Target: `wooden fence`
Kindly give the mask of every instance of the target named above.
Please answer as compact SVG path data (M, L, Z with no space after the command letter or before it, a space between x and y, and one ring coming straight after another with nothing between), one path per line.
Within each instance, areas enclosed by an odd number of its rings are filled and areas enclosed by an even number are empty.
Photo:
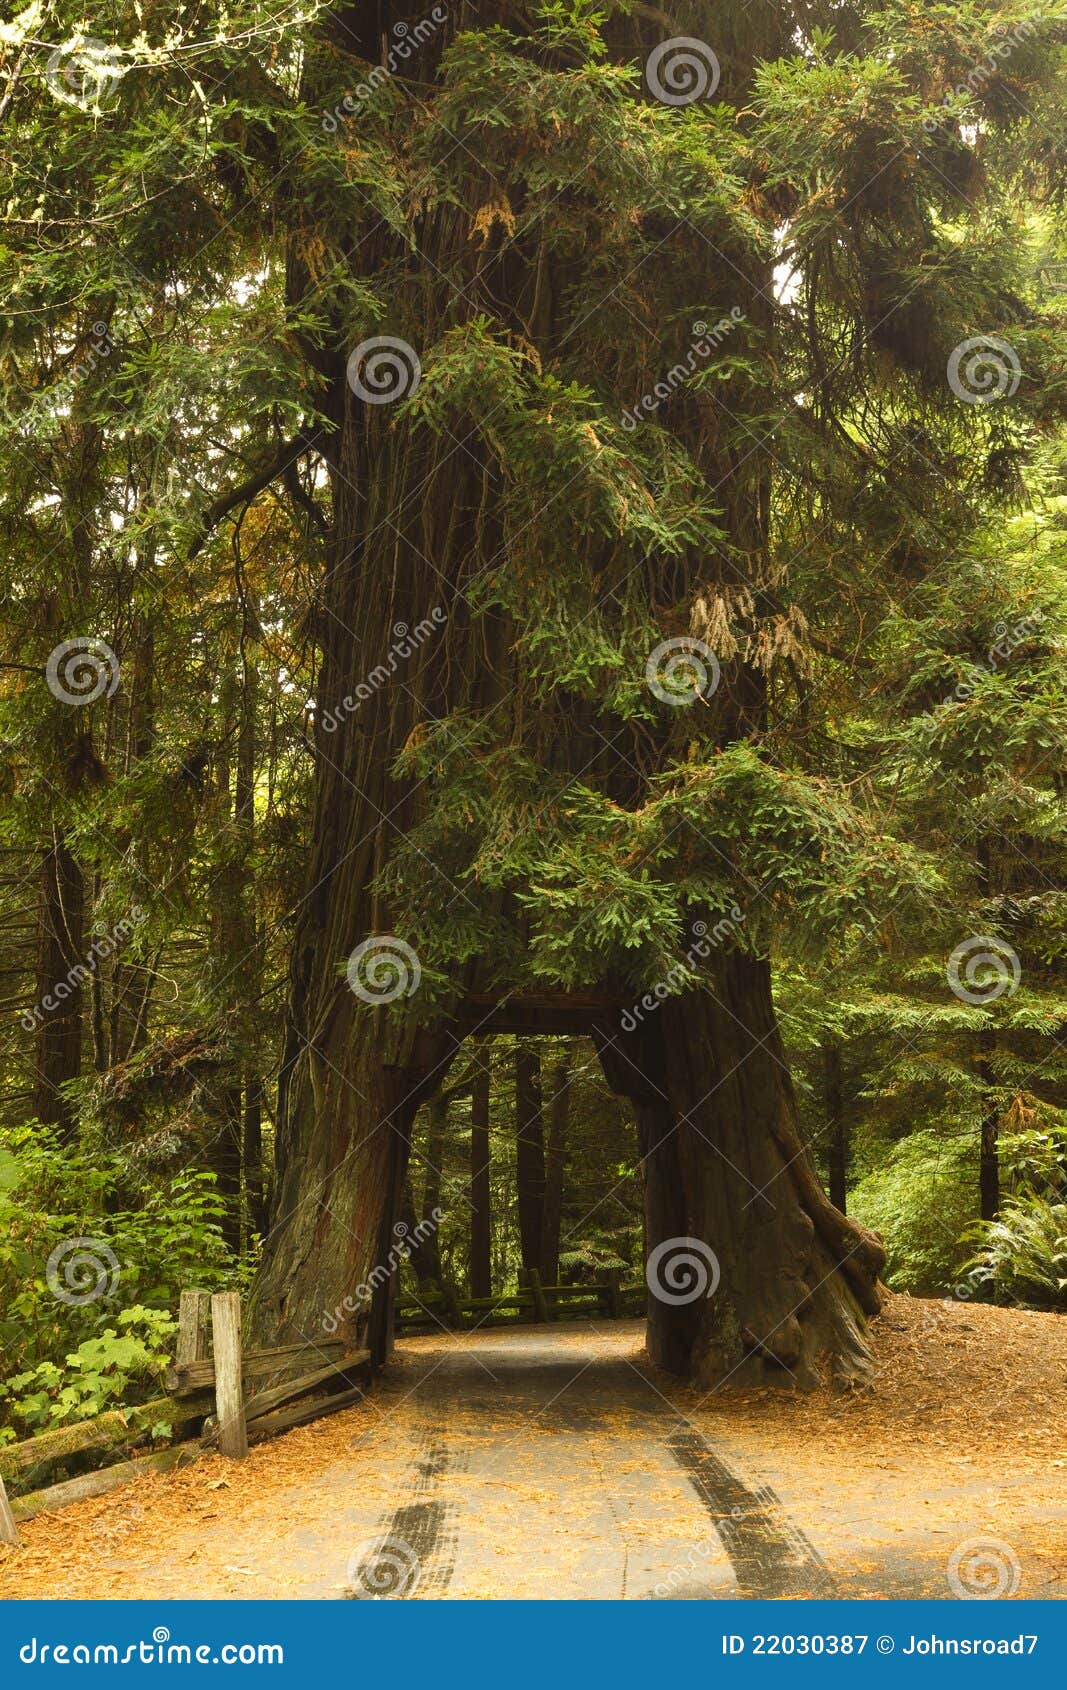
M340 1341L327 1341L244 1351L242 1347L240 1299L237 1293L182 1292L175 1362L165 1377L169 1396L132 1408L112 1410L88 1421L62 1427L17 1444L0 1447L0 1542L18 1542L17 1522L44 1511L107 1492L146 1471L174 1468L196 1457L203 1449L215 1449L232 1458L243 1458L251 1444L351 1405L362 1395L371 1375L368 1351L347 1352ZM47 1473L68 1458L86 1451L102 1452L135 1445L162 1424L171 1427L171 1435L193 1433L190 1440L9 1499L4 1482Z
M240 1299L237 1293L182 1292L176 1355L165 1381L169 1395L136 1407L120 1409L0 1449L0 1542L18 1542L18 1520L104 1493L146 1472L177 1468L210 1448L236 1460L245 1456L250 1445L354 1404L363 1394L372 1372L369 1351L346 1351L343 1342L331 1340L253 1350L242 1348ZM453 1286L419 1299L401 1299L396 1308L397 1331L448 1328L457 1330L588 1316L614 1318L644 1312L645 1286L622 1287L618 1274L609 1274L595 1285L542 1285L538 1273L530 1271L516 1294L460 1300ZM90 1451L104 1454L145 1441L162 1424L186 1438L164 1449L133 1457L9 1500L4 1482L45 1475L69 1458Z
M598 1283L590 1285L543 1285L536 1269L523 1273L524 1282L516 1293L497 1297L460 1299L452 1286L440 1292L397 1301L396 1322L398 1334L418 1328L434 1329L443 1326L456 1330L587 1317L614 1319L644 1314L647 1295L645 1284L623 1287L619 1273L607 1273Z

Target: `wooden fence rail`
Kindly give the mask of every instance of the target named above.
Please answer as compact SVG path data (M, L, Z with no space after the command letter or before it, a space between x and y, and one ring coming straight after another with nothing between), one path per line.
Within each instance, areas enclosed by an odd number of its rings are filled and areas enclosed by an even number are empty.
M103 1493L147 1471L172 1469L210 1447L233 1459L242 1459L250 1445L351 1405L361 1398L371 1374L369 1351L346 1352L343 1342L333 1339L251 1350L242 1348L240 1299L237 1293L210 1293L193 1290L181 1293L175 1361L165 1376L169 1395L135 1407L119 1409L0 1448L0 1542L18 1542L17 1522L43 1511ZM645 1286L622 1287L617 1273L592 1286L544 1285L532 1270L516 1294L461 1300L453 1285L419 1299L405 1299L397 1305L397 1327L443 1324L457 1329L530 1320L543 1322L586 1312L613 1318L644 1311ZM138 1444L162 1425L194 1437L9 1499L4 1481L32 1480L73 1456L92 1451L105 1454Z
M0 1448L0 1542L18 1542L17 1522L37 1513L103 1493L147 1471L171 1469L210 1447L239 1460L251 1444L355 1403L371 1377L368 1351L345 1352L345 1345L335 1340L242 1351L240 1297L235 1293L182 1292L175 1360L165 1379L172 1395L133 1407L119 1409ZM145 1439L163 1425L172 1433L197 1432L193 1440L151 1452L9 1499L4 1482L44 1474L71 1457L90 1452L106 1454Z
M592 1285L542 1285L536 1269L525 1274L526 1282L517 1292L493 1297L460 1299L453 1288L401 1300L397 1306L396 1317L399 1330L417 1325L444 1325L461 1329L486 1325L519 1324L525 1319L538 1323L590 1313L613 1319L644 1313L647 1292L644 1284L623 1287L618 1273L608 1274L600 1283Z

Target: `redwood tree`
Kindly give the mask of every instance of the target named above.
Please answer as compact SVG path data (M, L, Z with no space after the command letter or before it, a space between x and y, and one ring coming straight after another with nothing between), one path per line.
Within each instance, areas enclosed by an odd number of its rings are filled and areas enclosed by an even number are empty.
M846 925L927 917L943 894L938 868L892 838L892 807L858 777L840 726L863 692L862 651L887 610L930 576L995 503L1017 497L1034 434L1057 417L1059 325L1034 302L1032 208L1055 194L1060 24L971 1L932 16L895 4L689 5L670 13L607 4L421 8L358 0L278 23L255 3L154 51L128 49L106 121L85 110L11 220L62 260L17 283L13 306L61 313L70 298L101 298L139 325L146 282L168 288L166 321L114 397L125 427L157 428L170 403L185 407L184 486L160 515L183 562L270 486L289 500L319 574L305 623L315 643L313 829L295 918L277 1136L277 1201L257 1293L258 1324L270 1333L310 1332L391 1254L416 1108L437 1091L465 1036L477 1029L594 1031L610 1084L634 1102L643 1140L653 1359L705 1382L862 1377L883 1251L824 1196L801 1137L772 994L771 959L811 952ZM371 1323L379 1354L389 1342L389 1291ZM198 312L212 320L212 358L197 351Z
M476 1003L602 997L597 1037L610 1080L639 1110L645 1159L652 1357L703 1381L861 1376L883 1251L823 1195L801 1137L772 1000L770 958L870 909L903 910L936 900L936 875L890 841L884 820L835 776L832 703L808 697L815 653L854 649L896 594L922 578L1020 472L1030 426L1052 412L1040 379L1051 337L1026 297L1027 251L1009 196L1042 176L1036 103L1051 71L1050 30L1035 23L1014 43L1010 67L953 94L993 35L992 15L967 6L946 26L894 9L690 8L669 31L661 19L499 7L492 21L464 7L418 41L404 72L343 99L350 55L389 63L384 15L367 8L331 12L306 73L305 100L327 114L315 166L330 190L291 192L290 299L294 312L330 264L341 276L306 350L322 384L333 520L324 582L316 841L294 954L281 1209L259 1288L266 1323L301 1327L385 1246L414 1107L446 1070ZM635 1019L620 1012L665 978L671 994ZM693 943L739 908L728 942ZM988 147L999 123L1013 139L995 164ZM308 262L309 226L327 251Z

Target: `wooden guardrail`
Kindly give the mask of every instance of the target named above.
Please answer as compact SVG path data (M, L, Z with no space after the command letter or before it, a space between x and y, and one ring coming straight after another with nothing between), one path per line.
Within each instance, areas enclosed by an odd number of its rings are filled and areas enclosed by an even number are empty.
M371 1373L368 1351L348 1352L339 1341L242 1351L240 1298L237 1293L182 1292L175 1361L165 1377L170 1396L126 1409L117 1409L0 1449L0 1542L18 1542L17 1522L39 1512L106 1492L143 1472L177 1466L209 1447L239 1460L251 1444L351 1405L360 1398ZM39 1467L46 1471L70 1456L90 1451L105 1452L135 1443L161 1424L200 1432L199 1438L102 1468L10 1500L4 1485Z
M235 1460L243 1457L251 1444L352 1405L361 1397L371 1374L369 1351L345 1352L343 1342L332 1340L243 1351L238 1293L182 1292L175 1360L165 1377L169 1395L128 1409L117 1409L0 1449L0 1542L18 1542L17 1522L34 1514L103 1493L147 1471L171 1469L210 1447ZM444 1324L456 1329L532 1321L543 1322L589 1313L612 1319L644 1311L645 1286L622 1287L618 1273L609 1273L599 1284L545 1286L531 1269L517 1293L497 1297L460 1299L453 1285L419 1299L403 1299L397 1306L397 1327ZM200 1436L9 1499L4 1486L39 1467L46 1471L70 1457L88 1451L106 1453L137 1442L163 1423L176 1432L192 1430Z
M644 1313L647 1292L644 1284L622 1287L620 1274L612 1272L594 1285L542 1285L536 1269L524 1273L525 1282L516 1293L486 1298L460 1298L453 1287L447 1285L440 1291L398 1301L396 1316L398 1328L441 1324L459 1330L486 1325L518 1324L528 1321L538 1323L590 1314L615 1319Z

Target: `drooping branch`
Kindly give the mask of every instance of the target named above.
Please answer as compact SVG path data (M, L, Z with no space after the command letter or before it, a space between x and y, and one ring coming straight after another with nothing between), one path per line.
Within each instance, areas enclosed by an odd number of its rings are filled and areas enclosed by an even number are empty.
M270 458L242 483L216 498L201 517L198 531L187 554L190 562L196 557L215 528L233 511L248 504L273 481L288 474L302 456L315 449L318 436L301 433L281 444Z

